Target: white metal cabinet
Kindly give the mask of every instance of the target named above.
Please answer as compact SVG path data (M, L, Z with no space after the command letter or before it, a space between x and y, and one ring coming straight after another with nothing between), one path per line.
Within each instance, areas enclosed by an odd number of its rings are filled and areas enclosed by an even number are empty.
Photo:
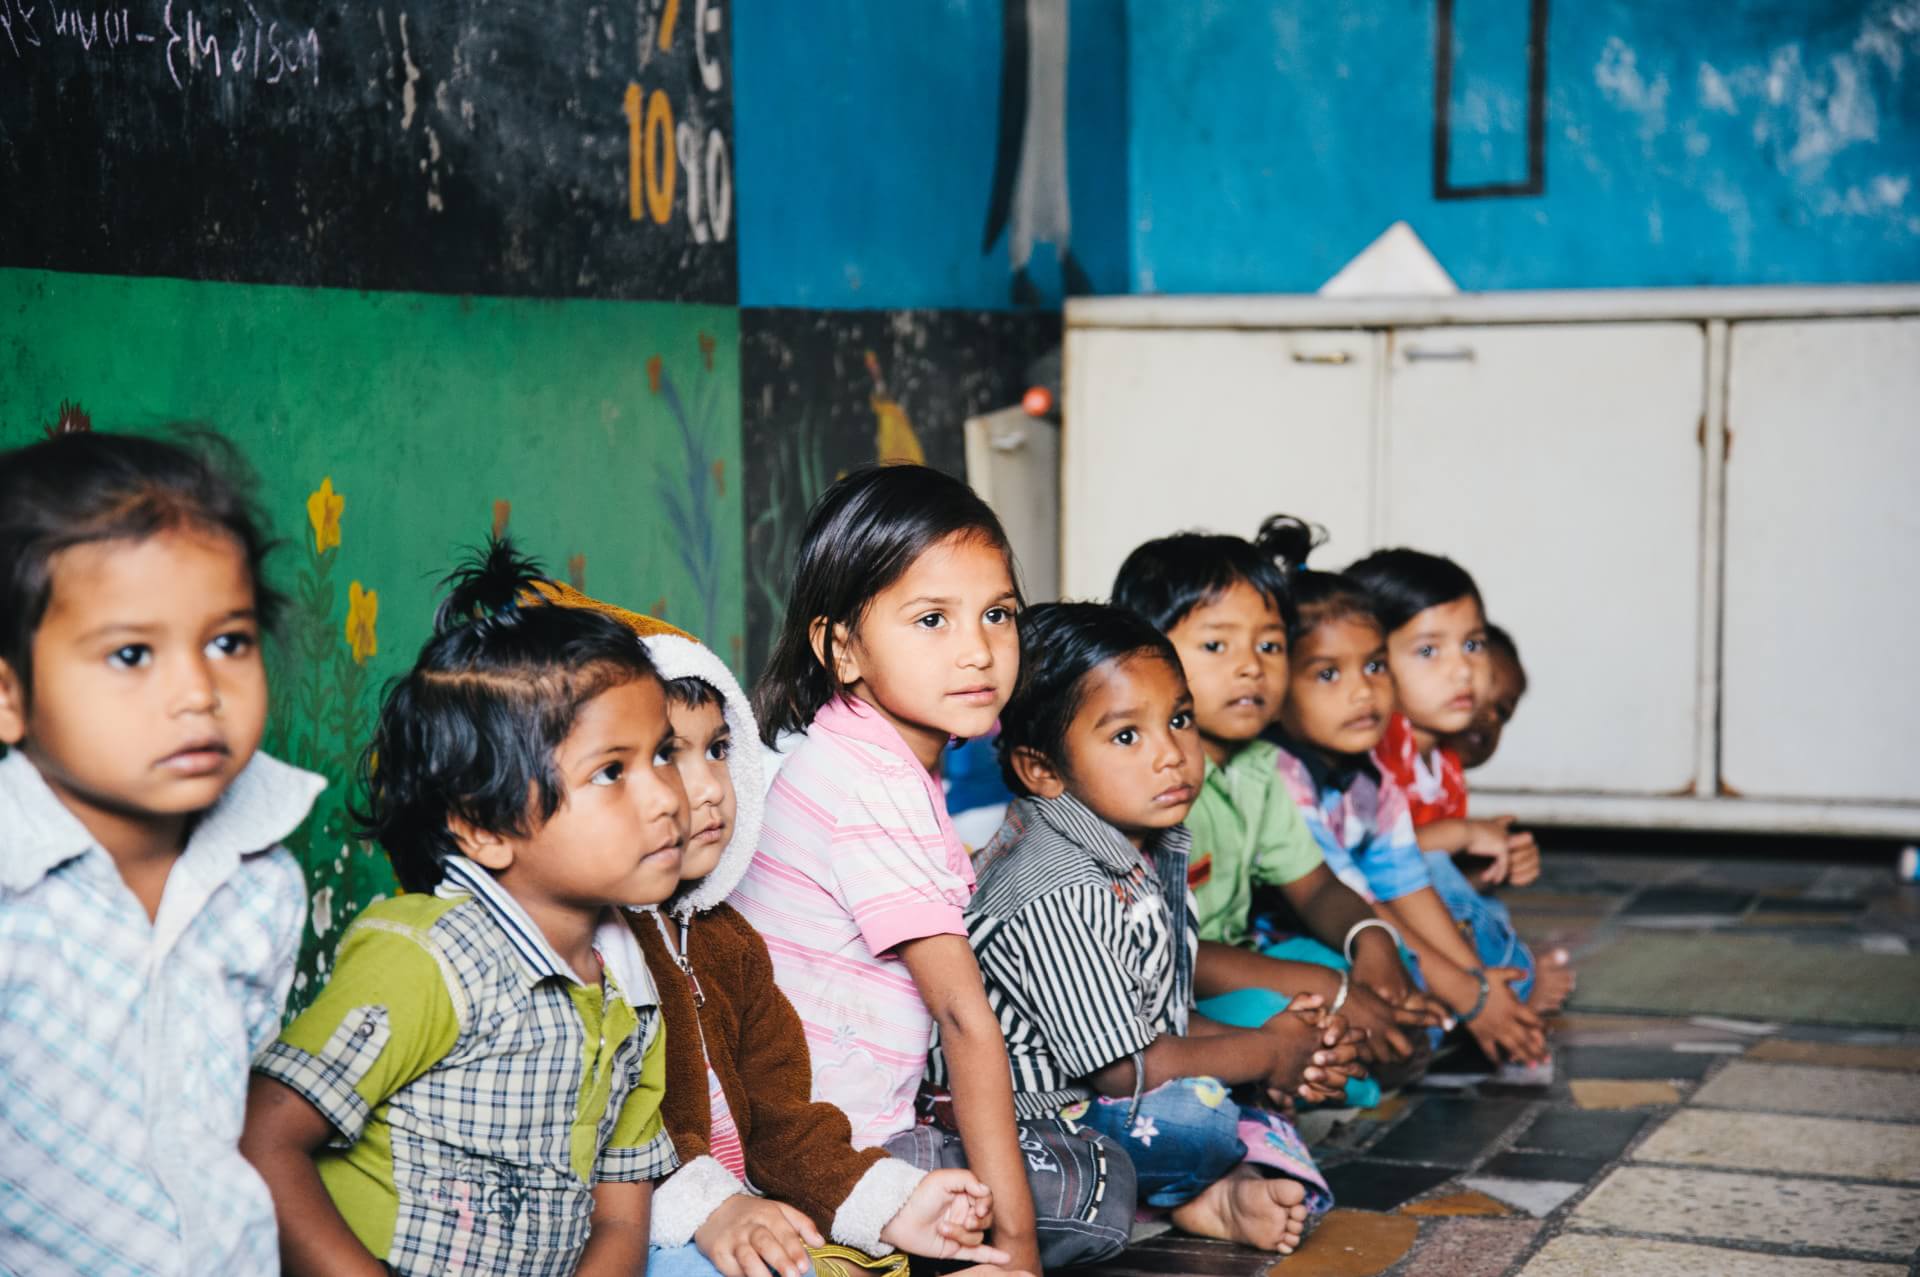
M1328 525L1336 539L1324 552L1331 563L1364 552L1370 505L1381 334L1367 331L1286 332L1069 330L1066 347L1066 399L1073 423L1063 434L1061 593L1068 598L1105 599L1124 556L1142 541L1187 528L1251 535L1266 515L1291 512Z
M1391 357L1379 541L1448 555L1473 572L1492 618L1514 634L1530 673L1527 707L1476 784L1500 788L1653 794L1680 792L1695 783L1703 332L1699 324L1453 326L1395 331Z
M1724 584L1722 779L1736 794L1764 798L1920 802L1920 658L1920 562L1920 318L1742 322L1731 326Z
M1492 617L1515 630L1535 683L1494 764L1475 776L1475 808L1500 808L1537 822L1920 835L1920 769L1906 757L1920 710L1920 676L1903 652L1920 619L1914 598L1920 522L1908 493L1920 471L1920 286L1603 290L1414 298L1132 297L1069 300L1062 489L1063 576L1070 595L1103 596L1120 559L1137 541L1185 525L1249 533L1262 515L1283 509L1329 524L1337 539L1316 562L1339 566L1378 544L1409 543L1456 554L1483 584ZM1408 348L1443 356L1471 345L1474 359L1405 359ZM1295 359L1347 352L1346 364L1295 364ZM1414 482L1441 468L1447 483Z

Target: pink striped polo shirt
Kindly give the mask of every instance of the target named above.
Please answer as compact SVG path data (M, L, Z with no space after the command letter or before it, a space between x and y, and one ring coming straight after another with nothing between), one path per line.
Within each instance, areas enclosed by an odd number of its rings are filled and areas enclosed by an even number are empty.
M975 882L967 851L950 825L938 785L887 720L856 700L842 698L818 712L800 746L785 760L769 792L759 851L730 900L765 938L779 985L803 1023L813 1063L813 1098L835 1104L849 1116L856 1147L874 1146L913 1126L915 1093L926 1068L933 1022L911 976L895 951L904 942L935 935L965 935L963 915Z

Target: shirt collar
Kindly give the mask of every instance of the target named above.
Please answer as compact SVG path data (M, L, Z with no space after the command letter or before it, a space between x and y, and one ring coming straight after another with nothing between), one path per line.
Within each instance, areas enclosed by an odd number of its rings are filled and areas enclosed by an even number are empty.
M842 695L832 700L817 713L808 730L819 728L874 745L911 763L923 773L926 769L896 728L873 709L856 698Z
M434 892L441 899L467 895L482 907L505 935L530 985L555 977L573 984L590 985L560 956L518 900L500 884L487 869L462 854L442 860L443 879ZM634 1007L650 1005L658 999L631 931L614 909L608 909L595 931L594 945L620 994Z
M1106 872L1116 877L1128 875L1144 863L1152 871L1171 855L1183 856L1190 846L1191 835L1184 824L1160 831L1148 839L1144 848L1138 850L1115 828L1071 794L1063 794L1057 797L1023 799L1046 824L1075 845L1087 851Z
M1266 738L1299 761L1308 774L1317 792L1328 790L1344 793L1363 775L1378 781L1380 773L1370 754L1341 754L1331 753L1292 738L1276 725L1267 730Z
M217 876L224 876L241 858L270 851L299 826L328 782L258 751L195 825L183 850L201 861L228 861ZM58 867L98 846L92 835L49 787L35 766L17 749L0 761L0 828L8 834L0 840L0 886L20 893L28 890Z

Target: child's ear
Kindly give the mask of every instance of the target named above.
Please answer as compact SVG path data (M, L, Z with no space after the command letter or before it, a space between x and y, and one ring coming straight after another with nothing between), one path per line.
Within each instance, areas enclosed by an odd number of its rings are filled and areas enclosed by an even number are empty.
M448 828L463 854L489 870L501 873L512 865L514 858L513 843L495 833L477 828L458 815L448 815Z
M858 682L861 678L858 661L852 650L850 628L844 623L834 623L831 627L833 661L829 671L840 688L848 687ZM826 652L829 623L825 617L815 617L809 625L810 644L818 662L825 668L829 665Z
M8 662L0 660L0 745L15 746L25 739L27 718L25 686Z
M1065 792L1066 786L1064 778L1054 764L1033 747L1021 746L1013 751L1011 762L1012 769L1024 788L1037 797L1048 799L1058 797Z

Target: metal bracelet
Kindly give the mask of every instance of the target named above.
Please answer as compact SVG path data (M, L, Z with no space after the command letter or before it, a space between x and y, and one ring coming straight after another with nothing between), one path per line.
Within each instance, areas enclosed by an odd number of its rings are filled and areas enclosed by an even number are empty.
M1351 969L1342 971L1339 987L1335 998L1328 1010L1327 1015L1338 1015L1348 1000L1351 987Z
M1392 924L1379 918L1368 918L1354 924L1347 933L1343 945L1343 956L1349 968L1352 966L1355 943L1359 935L1366 930L1373 928L1385 930L1393 940L1397 951L1403 946L1400 934Z
M1470 1024L1484 1009L1490 995L1490 985L1487 977L1481 968L1468 969L1468 974L1475 976L1479 984L1478 998L1472 1008L1456 1017L1457 1023L1461 1025Z

